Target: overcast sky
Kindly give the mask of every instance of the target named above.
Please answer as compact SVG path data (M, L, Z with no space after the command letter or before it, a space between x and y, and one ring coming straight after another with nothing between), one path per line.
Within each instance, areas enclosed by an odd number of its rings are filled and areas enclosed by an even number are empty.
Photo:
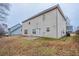
M17 24L18 23L20 23L26 19L27 19L32 16L50 7L57 4L50 3L52 4L45 3L43 4L41 3L42 4L39 3L31 3L33 4L29 3L31 4L27 3L25 4L23 3L20 3L16 4L11 4L10 10L11 9L9 13L9 15L7 21L9 27L10 27ZM79 25L79 4L75 3L76 4L73 3L71 4L59 4L61 8L65 15L69 17L71 24L71 25L75 26L75 27Z

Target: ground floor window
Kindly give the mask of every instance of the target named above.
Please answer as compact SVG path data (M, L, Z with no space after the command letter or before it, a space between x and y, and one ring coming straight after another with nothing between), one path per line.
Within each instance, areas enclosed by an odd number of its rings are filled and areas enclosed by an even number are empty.
M49 32L50 30L49 26L48 28L47 26L46 31Z
M36 29L32 29L32 33L35 34L36 34Z
M24 34L28 34L28 30L26 28L24 31Z

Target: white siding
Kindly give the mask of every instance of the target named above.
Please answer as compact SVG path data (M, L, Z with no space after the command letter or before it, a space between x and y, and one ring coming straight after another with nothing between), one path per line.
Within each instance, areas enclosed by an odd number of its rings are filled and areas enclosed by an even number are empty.
M23 28L22 32L24 35L24 30L27 29L28 30L28 34L26 35L35 35L32 33L32 29L35 29L43 27L42 26L42 20L43 16L42 15L40 16L35 18L24 23L23 22L22 30ZM42 30L41 30L39 35L42 35ZM35 37L37 35L38 36L36 33ZM30 25L29 23L30 21Z
M32 35L32 36L42 36L43 37L59 38L63 36L66 34L66 22L60 13L57 9L55 9L51 11L32 19L27 21L26 22L22 23L22 33L23 35L30 35L31 36ZM36 31L37 33L35 34L32 33L32 29L36 29ZM26 30L26 29L28 30L28 34L24 34L24 30ZM48 27L50 28L50 31L48 32L46 31L46 29ZM40 28L40 31L37 29ZM64 34L62 33L64 31ZM29 24L30 21L30 24ZM39 32L39 33L38 33Z
M62 36L66 35L66 21L59 11L57 9L57 13L58 21L57 19L58 24L57 22L58 28L58 38L62 37Z
M56 10L57 9L53 10L45 14L45 20L43 25L44 27L44 31L43 29L44 33L44 36L47 37L51 37L56 38ZM51 28L50 29L50 31L48 33L46 30L47 27Z

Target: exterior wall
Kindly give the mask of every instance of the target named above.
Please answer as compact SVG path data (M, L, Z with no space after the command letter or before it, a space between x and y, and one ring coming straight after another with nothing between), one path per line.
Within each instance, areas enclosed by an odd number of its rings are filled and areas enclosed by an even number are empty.
M55 9L51 11L37 17L32 19L32 20L27 21L23 23L22 24L22 34L25 35L31 35L29 36L33 35L31 36L37 36L48 37L55 38L59 38L65 35L66 35L66 22L60 13L57 9ZM32 33L32 29L36 29L36 32L38 33L34 34ZM26 30L28 30L28 34L24 34L24 30L28 29ZM47 27L51 28L50 29L50 30L48 33L46 30ZM37 30L40 28L40 31ZM30 21L30 25L29 23ZM63 32L64 30L64 34Z
M57 9L57 23L58 27L57 25L58 29L58 34L57 32L58 36L57 34L58 38L59 38L66 35L66 21L59 11Z
M44 31L43 29L44 33L44 37L49 37L56 38L56 9L53 10L45 14L45 20L43 24L44 28ZM51 28L50 29L50 31L48 33L46 30L47 27Z
M56 10L53 10L49 12L39 16L33 19L26 22L21 25L23 25L22 28L22 34L25 35L27 34L24 34L24 30L27 29L28 30L28 34L26 35L39 36L48 37L52 37L56 38ZM37 29L36 33L37 31L37 34L33 34L32 31L32 29ZM49 27L50 29L50 31L48 32L46 32L46 28ZM40 31L37 30L40 28ZM30 25L29 23L30 21Z

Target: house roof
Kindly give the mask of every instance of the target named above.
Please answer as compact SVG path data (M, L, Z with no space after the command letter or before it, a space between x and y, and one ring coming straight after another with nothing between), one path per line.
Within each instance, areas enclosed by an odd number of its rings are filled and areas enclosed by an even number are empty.
M31 17L27 19L22 22L23 23L27 22L27 21L39 16L48 12L53 10L57 8L65 20L66 20L66 18L64 14L59 5L58 3L57 5L56 5L45 10Z

